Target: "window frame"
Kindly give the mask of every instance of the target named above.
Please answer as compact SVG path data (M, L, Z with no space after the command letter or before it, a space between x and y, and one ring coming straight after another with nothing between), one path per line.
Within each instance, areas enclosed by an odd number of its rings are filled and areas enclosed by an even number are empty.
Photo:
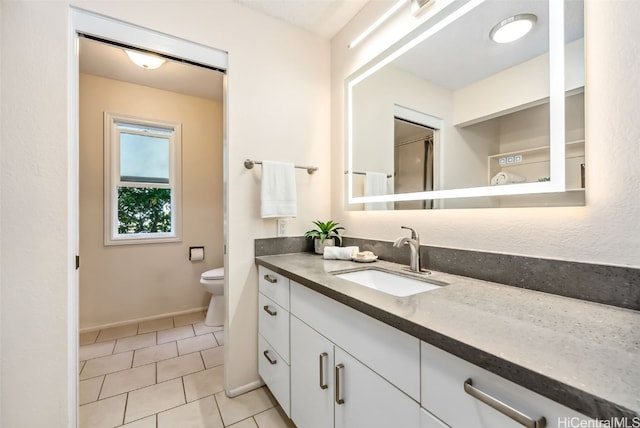
M120 114L104 112L104 246L115 245L182 242L182 203L181 138L182 132L180 123L175 123L141 118ZM169 184L157 183L121 181L120 172L120 131L117 124L125 124L144 127L167 129L173 131L169 137ZM166 188L171 189L171 232L163 232L124 234L118 232L118 187L133 187Z

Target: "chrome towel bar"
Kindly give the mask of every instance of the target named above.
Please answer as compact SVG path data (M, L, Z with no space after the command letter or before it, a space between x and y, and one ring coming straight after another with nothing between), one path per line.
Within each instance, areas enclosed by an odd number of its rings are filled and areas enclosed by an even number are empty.
M256 164L261 165L263 161L256 161L249 159L244 160L244 165L246 169L253 169L253 168ZM318 170L319 169L318 167L310 166L304 166L294 165L295 168L300 169L306 169L308 174L312 174Z

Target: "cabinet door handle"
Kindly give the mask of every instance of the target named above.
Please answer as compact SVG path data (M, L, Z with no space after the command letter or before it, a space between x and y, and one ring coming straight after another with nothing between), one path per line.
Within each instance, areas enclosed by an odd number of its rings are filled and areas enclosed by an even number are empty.
M465 392L480 401L496 410L515 421L528 428L545 428L546 424L546 420L544 416L540 417L537 421L519 411L473 386L471 377L464 382L464 388Z
M324 371L324 361L327 356L328 356L327 352L324 352L319 355L319 387L322 389L327 389L328 385L325 380Z
M268 305L266 305L262 308L271 316L275 316L277 315L277 311L275 310L271 310Z
M266 349L263 353L264 357L267 359L270 364L275 365L277 362L277 360L273 359L269 356L269 351L267 350Z
M266 274L265 273L264 278L267 282L274 284L277 283L277 278L275 278L269 275L270 274Z
M340 376L341 372L344 367L342 363L335 366L335 402L339 405L344 404L344 400L341 396L340 391L341 389L340 384L341 384L340 380Z

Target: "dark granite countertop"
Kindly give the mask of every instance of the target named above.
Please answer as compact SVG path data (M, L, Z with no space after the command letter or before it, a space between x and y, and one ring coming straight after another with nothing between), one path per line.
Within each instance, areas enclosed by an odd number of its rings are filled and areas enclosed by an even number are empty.
M335 277L331 272L366 267L361 263L337 260L326 260L311 252L256 257L256 262L318 292L551 399L590 417L601 419L640 416L640 312L439 272L433 272L427 277L450 284L439 289L405 297L396 297ZM381 261L366 266L407 273L403 265Z

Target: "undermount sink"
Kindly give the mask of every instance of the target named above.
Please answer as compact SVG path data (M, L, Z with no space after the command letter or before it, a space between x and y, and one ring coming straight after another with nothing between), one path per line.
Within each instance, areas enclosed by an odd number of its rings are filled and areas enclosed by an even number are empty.
M425 278L418 279L393 272L378 269L368 268L354 271L340 272L332 273L337 277L395 296L404 297L416 294L441 288L443 286L447 285L446 283Z

